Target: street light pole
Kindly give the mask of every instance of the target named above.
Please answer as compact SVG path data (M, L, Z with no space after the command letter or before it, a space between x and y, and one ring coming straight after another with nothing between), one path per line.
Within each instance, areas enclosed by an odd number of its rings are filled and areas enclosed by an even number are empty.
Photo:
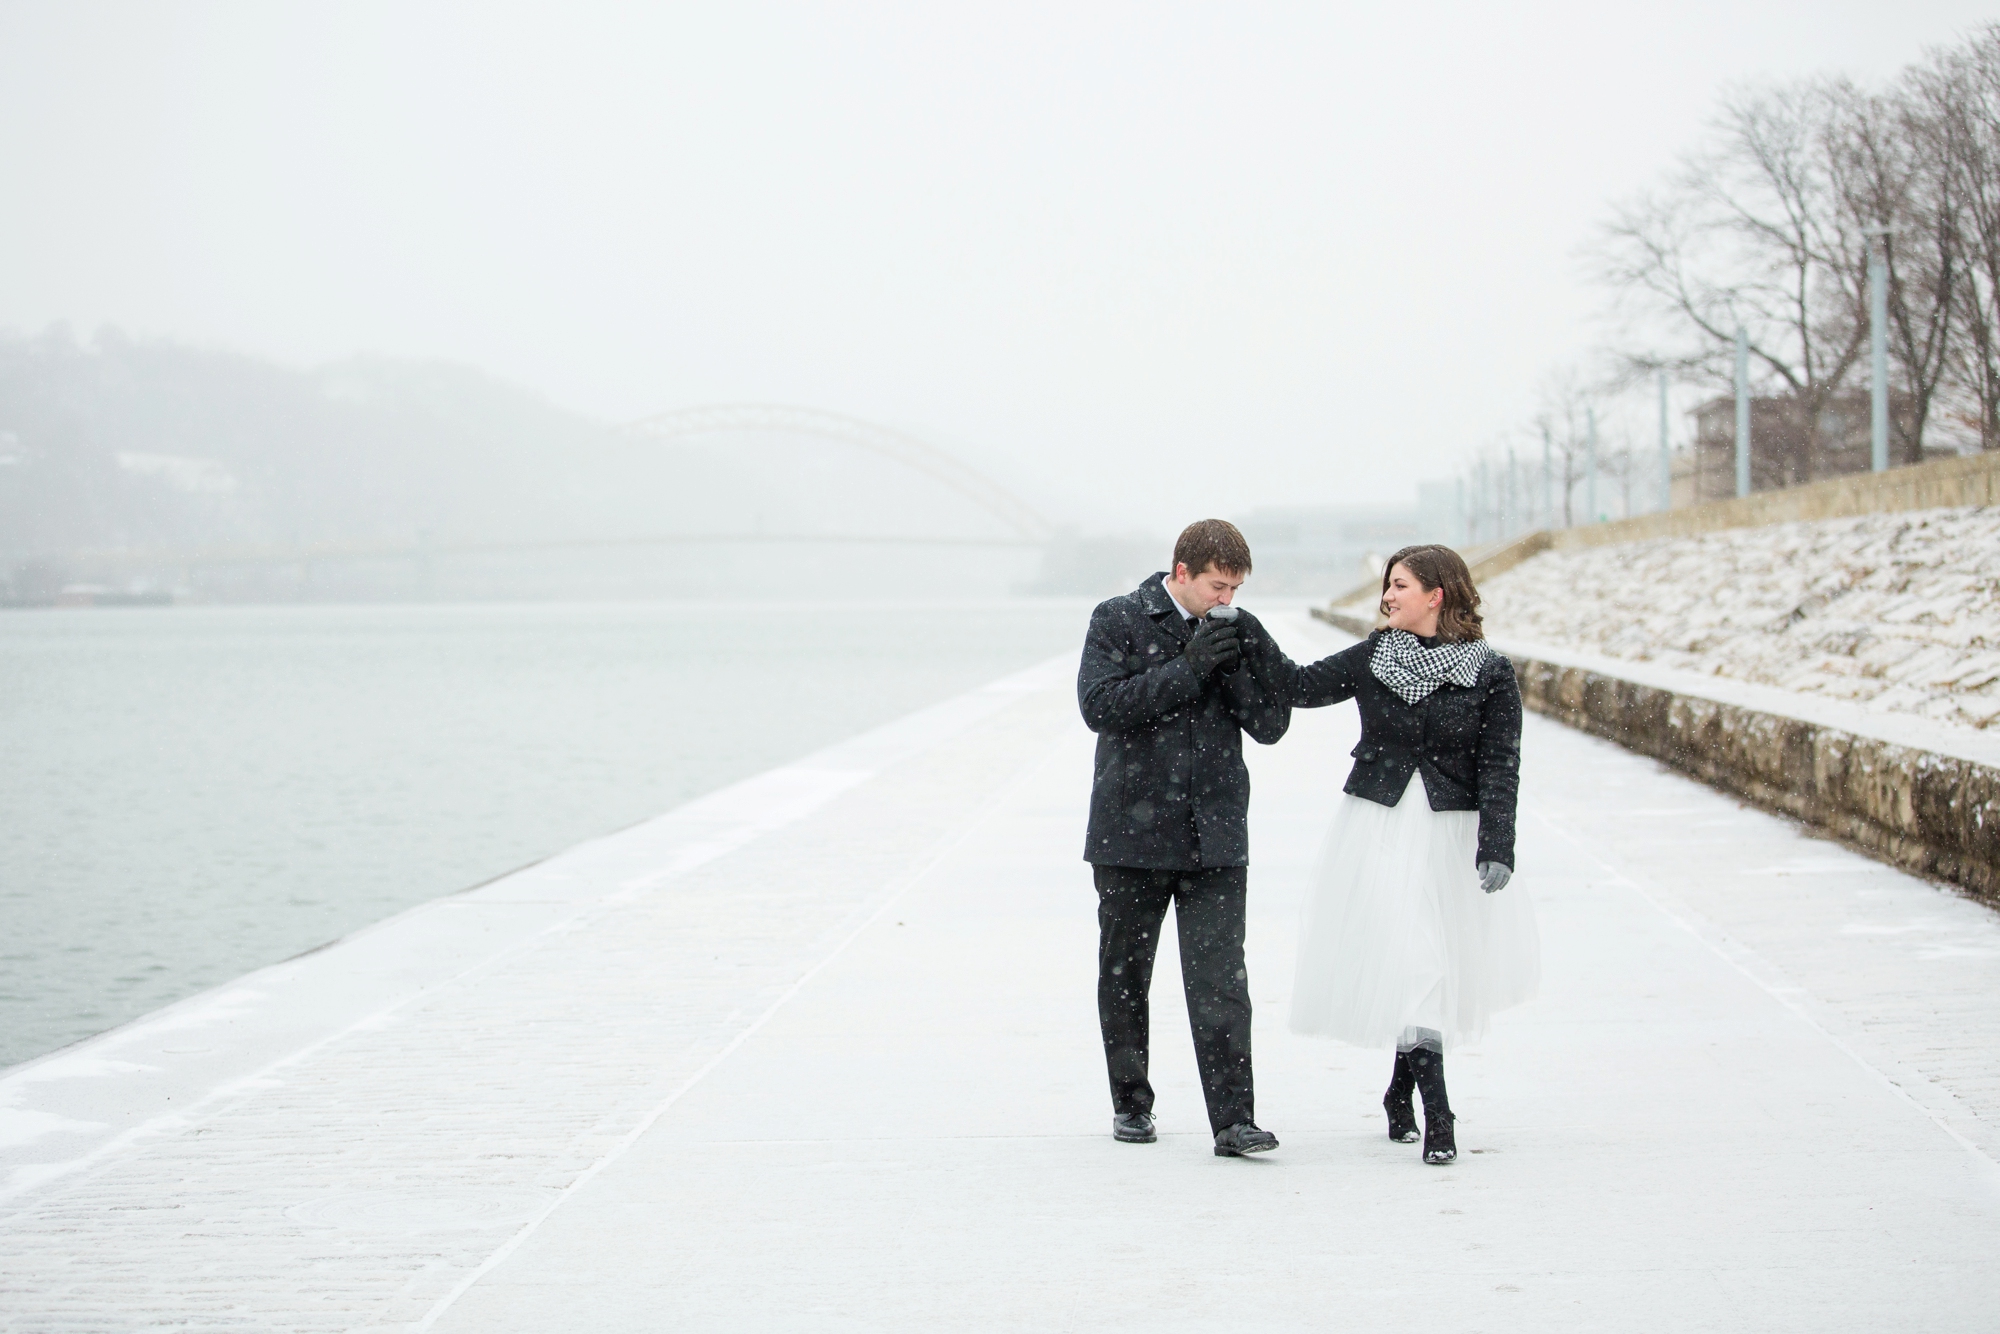
M1544 518L1544 527L1555 528L1554 479L1552 436L1549 426L1543 425L1543 465L1542 482Z
M1886 258L1887 239L1893 229L1882 225L1866 229L1869 251L1868 267L1871 335L1871 456L1873 472L1883 472L1889 468L1888 432L1889 414L1887 355L1887 299L1888 277Z
M1491 494L1488 482L1488 470L1486 461L1482 457L1476 465L1476 476L1474 506L1475 512L1482 520L1491 503ZM1492 538L1485 532L1486 526L1482 521L1477 532L1487 542Z
M1595 523L1598 518L1598 454L1597 429L1594 406L1587 406L1587 456L1586 523Z
M1735 396L1735 443L1736 493L1738 497L1748 496L1751 491L1750 449L1751 443L1751 405L1749 393L1749 361L1747 329L1739 325L1736 331Z
M1507 536L1523 527L1519 510L1518 475L1516 452L1514 446L1510 443L1507 450L1507 525L1502 537Z
M1662 370L1658 375L1659 421L1659 478L1660 510L1664 512L1672 508L1672 475L1669 433L1668 387L1666 371Z

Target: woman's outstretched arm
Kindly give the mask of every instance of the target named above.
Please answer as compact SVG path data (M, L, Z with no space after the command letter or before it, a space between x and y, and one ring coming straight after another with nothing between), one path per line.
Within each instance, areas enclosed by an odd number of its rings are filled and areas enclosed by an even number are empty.
M1308 664L1297 664L1284 654L1266 630L1256 643L1245 645L1245 656L1263 691L1274 700L1297 707L1322 707L1354 697L1373 651L1373 639L1365 639L1350 648Z

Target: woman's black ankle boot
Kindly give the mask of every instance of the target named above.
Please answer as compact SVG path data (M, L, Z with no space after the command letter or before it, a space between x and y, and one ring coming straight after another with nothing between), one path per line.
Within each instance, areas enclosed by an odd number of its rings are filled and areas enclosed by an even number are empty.
M1448 1164L1456 1159L1454 1126L1455 1118L1450 1110L1443 1073L1442 1052L1419 1046L1408 1054L1408 1058L1424 1107L1424 1138L1423 1161L1432 1164Z
M1420 1136L1412 1099L1415 1086L1415 1079L1408 1052L1397 1051L1391 1083L1382 1101L1388 1117L1388 1135L1391 1140L1401 1143L1415 1142Z

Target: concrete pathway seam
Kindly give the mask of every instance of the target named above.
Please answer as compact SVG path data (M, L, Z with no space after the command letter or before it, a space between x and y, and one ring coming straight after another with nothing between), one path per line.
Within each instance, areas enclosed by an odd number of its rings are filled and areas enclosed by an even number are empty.
M2000 1191L2000 1163L1952 1124L1949 1118L1910 1093L1908 1088L1832 1030L1810 1007L1808 990L1784 980L1785 973L1686 904L1671 904L1605 859L1561 825L1538 810L1530 810L1537 822L1570 844L1579 854L1601 867L1613 881L1632 891L1814 1030L1895 1097L1920 1112L1969 1154L1980 1168L1990 1187ZM1904 1071L1905 1081L1921 1083Z
M531 1238L562 1205L630 1150L676 1103L745 1044L817 976L837 959L893 906L982 829L1018 790L1042 773L1051 759L1068 746L1067 736L1045 750L1044 756L1010 780L976 817L950 838L929 858L886 894L878 906L770 1003L768 1007L644 1115L631 1131L567 1185L543 1208L443 1296L410 1329L412 1334L426 1334L479 1280L494 1270Z
M563 934L576 931L814 812L892 766L955 738L1020 698L1044 689L1068 672L1068 657L1055 657L708 794L614 833L594 838L456 894L418 904L339 939L0 1074L0 1114L62 1119L78 1130L110 1135L54 1161L9 1161L41 1151L34 1134L0 1158L0 1206L9 1206L58 1181L88 1173L149 1141L187 1131L284 1072L348 1038L388 1022L401 1011L523 957ZM293 1033L276 1055L246 1050L247 1062L210 1083L198 1078L168 1091L145 1083L165 1065L150 1049L143 1060L126 1059L161 1030L209 1026L238 1012L301 1003L278 979L309 970L331 975L345 959L405 933L429 930L446 914L476 906L518 910L544 901L518 895L519 884L558 873L588 886L588 897L559 896L546 899L547 919L453 972L395 985L381 1001L322 1031ZM76 1106L46 1097L78 1085L78 1069L98 1104L161 1108L118 1129L114 1117L79 1118ZM606 857L652 863L638 876L613 871L615 888L600 889ZM130 1090L114 1090L103 1076L113 1069L130 1074ZM185 1106L173 1110L163 1092L181 1092Z

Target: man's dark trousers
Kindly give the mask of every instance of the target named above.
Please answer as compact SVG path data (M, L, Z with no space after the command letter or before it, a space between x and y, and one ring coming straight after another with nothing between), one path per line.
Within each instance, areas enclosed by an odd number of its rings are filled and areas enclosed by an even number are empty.
M1212 1132L1254 1119L1251 1050L1251 1010L1244 956L1247 872L1244 866L1175 871L1097 864L1092 868L1099 897L1100 949L1098 1007L1114 1108L1117 1113L1151 1112L1155 1095L1149 1080L1149 994L1151 977L1166 909L1174 906L1187 1007Z

